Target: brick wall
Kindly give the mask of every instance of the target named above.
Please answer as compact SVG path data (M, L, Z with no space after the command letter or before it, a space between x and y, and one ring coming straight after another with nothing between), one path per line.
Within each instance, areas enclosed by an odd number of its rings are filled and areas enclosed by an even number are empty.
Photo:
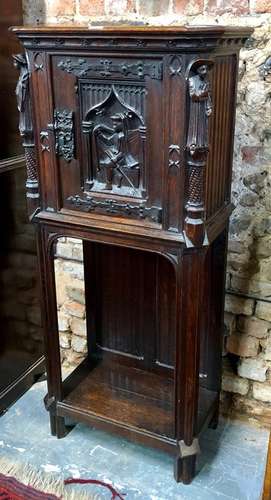
M225 359L223 382L224 394L238 413L271 419L271 206L271 105L270 92L271 74L266 74L264 79L261 69L271 52L271 0L64 0L48 0L35 2L24 0L25 22L72 23L93 23L126 20L132 23L145 22L159 24L206 24L249 25L255 27L255 32L241 53L235 143L232 197L236 207L230 223L225 321L229 335L227 342L228 354ZM81 242L67 239L60 242L57 249L56 272L58 295L59 317L63 363L69 366L79 361L86 354L84 294Z
M28 221L25 193L25 171L21 168L6 174L1 174L1 199L0 203L2 216L1 229L1 236L0 289L0 318L2 333L2 342L6 343L5 347L8 351L22 349L25 355L43 354L43 337L41 327L38 280L37 260L34 228Z
M69 21L79 23L95 22L99 17L109 19L123 18L132 20L153 21L149 18L160 17L160 23L165 24L175 21L180 22L180 18L198 16L220 16L226 14L237 16L243 16L251 14L255 16L271 12L271 5L270 0L157 0L36 0L36 3L31 0L24 0L25 21L31 23L34 21L53 23L55 22L60 23Z

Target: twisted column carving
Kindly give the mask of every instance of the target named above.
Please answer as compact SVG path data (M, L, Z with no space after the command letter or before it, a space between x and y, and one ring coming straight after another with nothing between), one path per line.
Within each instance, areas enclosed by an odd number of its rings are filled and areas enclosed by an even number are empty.
M19 113L19 130L25 152L25 157L27 173L26 188L26 192L29 217L31 218L39 206L39 191L37 171L37 160L34 139L32 116L30 93L30 74L25 54L18 54L13 56L14 64L16 68L20 71L20 74L16 88L17 106Z
M186 146L186 170L185 193L185 210L186 214L184 226L184 233L187 247L204 245L207 239L204 226L205 212L204 200L205 194L206 163L209 150L208 137L208 121L209 117L212 112L212 106L210 88L210 84L208 80L208 72L214 63L210 60L198 59L192 63L188 69L187 78L189 94L189 119Z

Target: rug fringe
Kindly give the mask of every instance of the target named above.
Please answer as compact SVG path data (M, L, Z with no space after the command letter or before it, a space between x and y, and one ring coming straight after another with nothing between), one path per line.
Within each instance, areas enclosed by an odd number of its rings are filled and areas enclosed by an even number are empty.
M64 500L98 500L101 498L99 494L92 495L86 492L87 493L72 490L72 488L65 487L64 483L64 479L57 479L54 475L40 471L28 464L22 464L11 461L6 458L0 458L0 473L4 475L13 477L25 485L36 489L44 493L52 494Z

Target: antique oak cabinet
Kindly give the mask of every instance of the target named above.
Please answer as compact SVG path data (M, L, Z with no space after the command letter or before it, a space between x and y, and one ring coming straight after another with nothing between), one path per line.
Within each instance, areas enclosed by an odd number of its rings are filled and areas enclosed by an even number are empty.
M50 413L52 433L60 437L66 434L68 421L84 422L175 454L175 480L189 483L193 477L201 433L206 426L216 426L218 416L223 328L224 284L228 218L232 210L230 195L238 53L252 31L246 28L192 27L57 27L13 28L25 48L25 54L17 56L20 75L17 91L21 133L25 148L28 174L27 189L30 216L37 226L48 379L46 406ZM65 236L83 239L88 346L88 358L63 382L61 372L54 273L54 250L57 239Z

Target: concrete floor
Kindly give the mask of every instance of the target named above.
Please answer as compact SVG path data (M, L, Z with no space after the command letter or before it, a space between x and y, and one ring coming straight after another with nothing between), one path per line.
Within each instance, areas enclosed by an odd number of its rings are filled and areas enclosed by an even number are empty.
M42 471L50 472L58 478L77 477L98 479L112 483L122 493L126 493L126 499L163 500L179 499L208 500L220 499L251 500L259 500L263 483L268 442L268 431L239 422L222 421L216 431L209 429L201 443L202 453L199 460L198 474L190 486L175 483L173 476L173 462L170 456L142 446L135 445L127 441L83 425L77 425L65 439L58 440L50 435L48 415L43 406L43 399L46 389L45 381L35 384L0 420L0 457L31 464ZM90 485L85 487L91 495L98 493L96 499L110 499L110 493L103 488ZM66 486L75 489L79 486Z

